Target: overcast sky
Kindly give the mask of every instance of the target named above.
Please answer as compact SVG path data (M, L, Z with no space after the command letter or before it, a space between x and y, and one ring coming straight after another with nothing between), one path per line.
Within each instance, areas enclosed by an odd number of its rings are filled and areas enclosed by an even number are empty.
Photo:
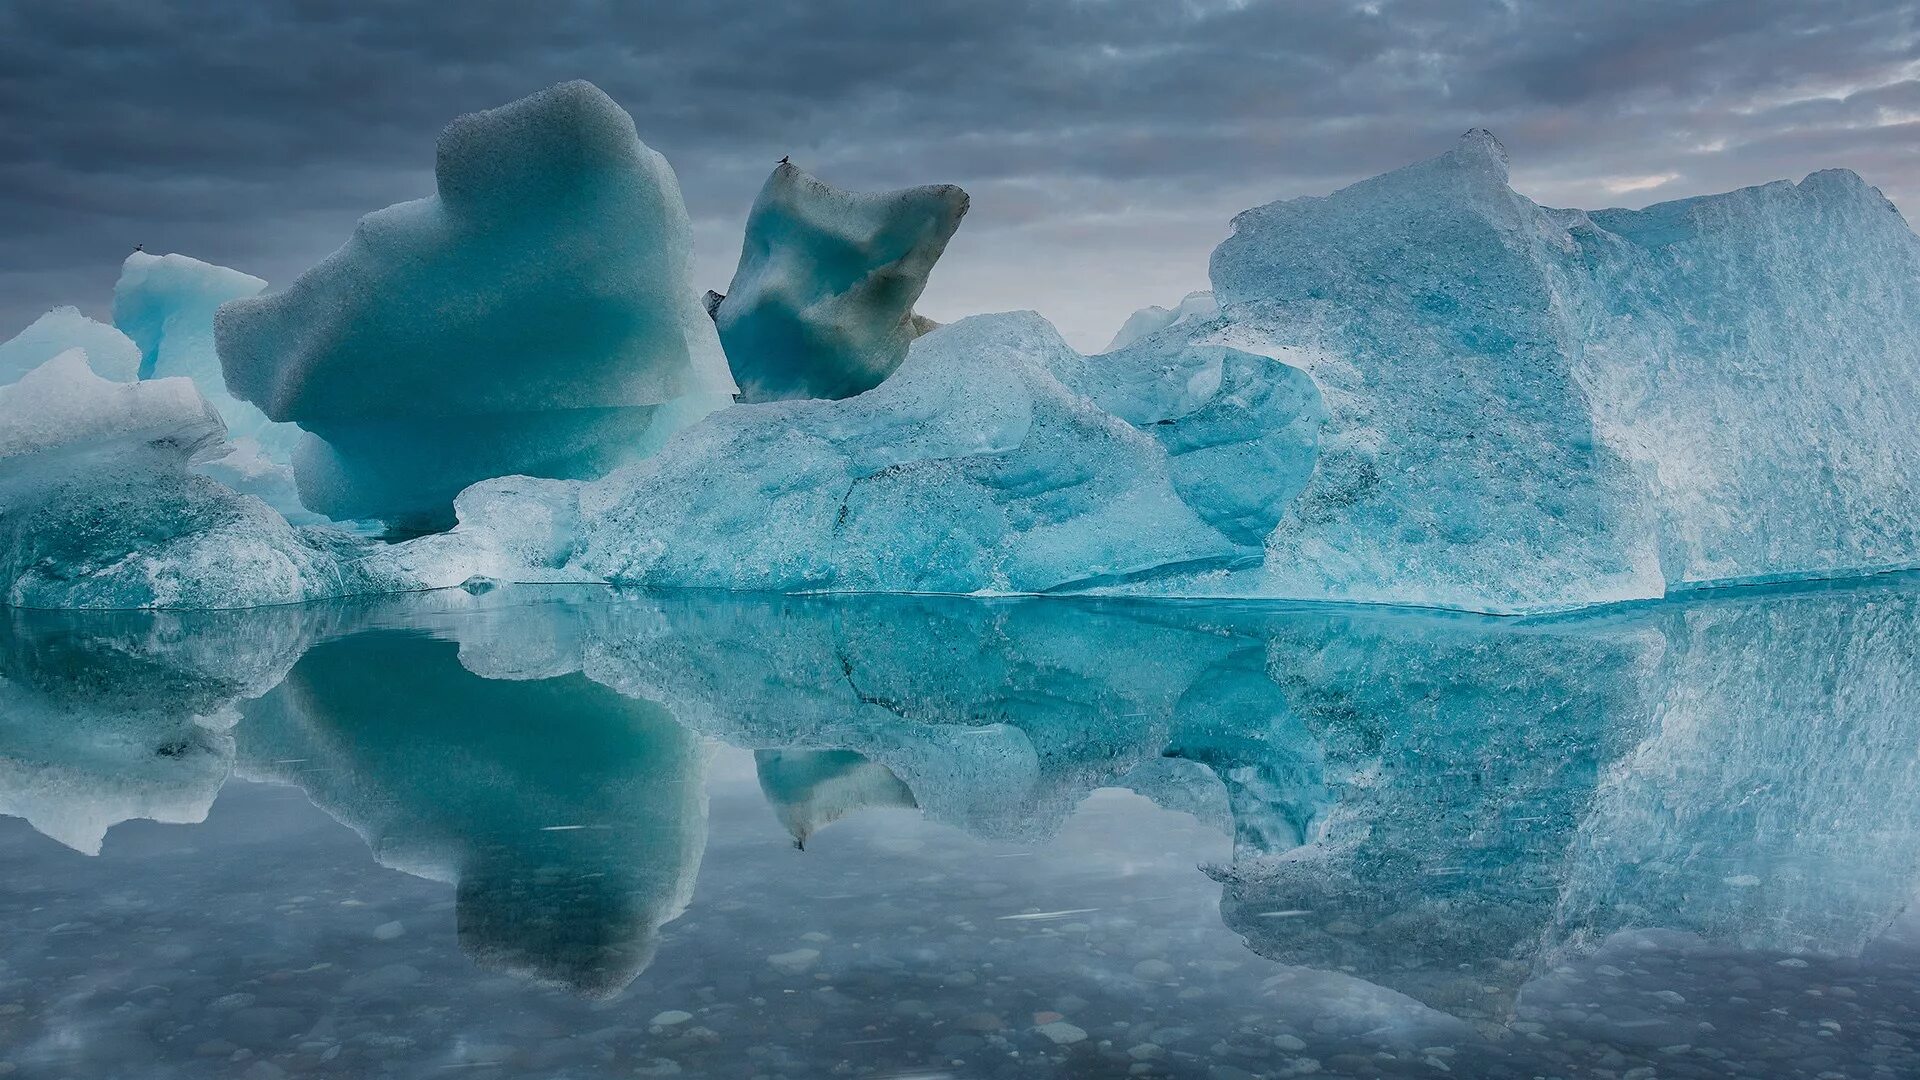
M1354 3L1209 0L710 0L682 5L604 0L404 5L320 0L0 0L0 339L60 302L104 314L119 262L135 243L228 264L283 284L344 241L360 214L432 191L433 138L450 118L577 77L594 81L632 112L642 137L674 164L696 224L698 285L725 289L750 199L782 154L834 185L865 190L954 181L972 193L972 207L920 306L939 320L981 311L1036 307L1083 347L1101 346L1129 310L1206 286L1206 259L1235 211L1280 197L1318 193L1446 149L1464 128L1488 126L1507 144L1519 190L1549 205L1634 206L1843 166L1857 170L1906 210L1920 206L1920 18L1913 0L1756 0L1581 3L1459 0Z

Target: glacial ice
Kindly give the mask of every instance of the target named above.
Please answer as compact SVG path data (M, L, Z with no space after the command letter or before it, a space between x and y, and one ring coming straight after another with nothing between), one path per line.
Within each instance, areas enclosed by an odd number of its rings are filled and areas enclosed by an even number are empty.
M226 300L255 296L268 287L265 281L232 269L177 254L131 253L125 261L113 295L114 323L139 346L141 379L188 377L223 419L231 447L225 455L198 463L196 470L235 490L258 496L296 525L323 521L300 503L290 463L301 431L292 424L273 423L256 407L229 394L216 350L214 327L216 311Z
M0 344L0 386L11 384L61 353L77 348L84 352L88 364L97 375L113 381L124 382L136 379L141 359L139 347L116 328L85 317L76 307L66 306L49 310L14 337Z
M451 125L440 144L439 195L367 216L349 244L281 294L231 299L215 319L222 368L238 395L306 428L294 467L308 504L331 515L379 518L396 533L457 529L378 550L253 520L267 547L310 551L275 584L236 589L229 569L152 553L132 522L74 578L91 580L114 557L174 582L158 591L43 588L35 603L220 603L496 581L572 581L769 591L1080 592L1369 602L1524 615L1656 597L1705 585L1863 573L1920 564L1920 240L1878 193L1844 171L1631 211L1548 210L1511 190L1504 150L1478 130L1448 153L1324 196L1247 210L1212 259L1213 292L1133 318L1107 354L1080 356L1035 314L976 316L907 341L912 301L965 203L957 188L847 196L783 166L761 194L732 295L702 319L688 279L688 220L670 169L639 142L625 113L587 84L569 84ZM151 360L205 376L204 307L255 280L181 258L132 258L117 308ZM781 337L813 359L779 361L818 397L726 406L734 389L719 338ZM33 348L88 330L77 315L42 320ZM750 366L775 352L742 344L730 359L761 397ZM186 294L161 290L162 270L185 276ZM829 388L820 371L868 374ZM49 535L43 567L72 539ZM11 550L32 546L14 514Z
M1505 153L1487 132L1474 131L1451 152L1319 198L1294 199L1243 212L1211 261L1220 317L1167 330L1155 339L1225 344L1282 357L1314 376L1331 413L1314 477L1268 541L1264 568L1219 589L1277 597L1389 602L1500 612L1533 612L1651 596L1692 585L1884 569L1920 561L1920 333L1920 243L1885 199L1851 173L1837 172L1630 212L1543 209L1510 189Z
M585 479L647 453L678 429L730 402L734 390L714 327L690 284L690 224L675 176L663 157L642 144L627 113L591 84L575 81L452 123L440 137L436 165L437 194L365 216L347 244L281 292L226 303L215 320L218 351L229 388L276 420L295 422L310 432L295 455L295 473L306 505L336 518L378 518L405 532L450 526L454 496L474 481L515 474Z
M925 186L872 195L840 191L784 162L768 178L749 213L739 266L727 293L709 301L742 401L849 397L875 387L903 362L911 341L922 332L912 311L931 270L968 210L968 194L954 185Z
M67 608L241 607L294 602L353 591L352 578L339 559L340 547L324 535L296 529L265 504L188 470L190 465L226 452L220 416L185 377L116 384L94 374L78 349L69 350L0 391L0 602L10 606Z
M1082 588L1174 567L1226 566L1257 555L1262 522L1306 478L1319 419L1317 396L1306 378L1266 359L1221 349L1192 348L1175 355L1080 357L1036 314L1015 313L965 319L916 340L903 367L877 388L853 399L742 404L710 418L652 457L585 485L544 485L515 478L480 485L462 496L462 506L516 505L516 513L465 513L453 534L416 541L405 558L427 584L458 584L481 552L509 549L540 560L512 577L580 574L621 583L772 591L1042 592ZM1251 465L1266 469L1252 485L1235 474Z
M1124 348L1144 338L1173 326L1214 319L1219 313L1219 307L1211 291L1196 291L1186 295L1177 306L1171 309L1154 305L1136 311L1129 316L1107 347L1109 352Z

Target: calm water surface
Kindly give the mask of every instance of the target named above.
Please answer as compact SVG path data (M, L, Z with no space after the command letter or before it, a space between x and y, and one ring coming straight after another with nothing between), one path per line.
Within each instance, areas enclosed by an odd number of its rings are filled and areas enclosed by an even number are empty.
M1920 1069L1920 706L1920 579L1892 576L1850 586L1736 591L1573 618L1523 622L1377 610L1030 600L724 598L513 589L240 613L88 615L0 612L0 1077L1197 1077L1914 1077Z

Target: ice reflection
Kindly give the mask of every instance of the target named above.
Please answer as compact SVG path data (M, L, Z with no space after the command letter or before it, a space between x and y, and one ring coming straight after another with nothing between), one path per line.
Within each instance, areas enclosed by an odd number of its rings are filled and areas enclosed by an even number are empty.
M1092 790L1123 785L1229 832L1220 915L1257 953L1283 964L1343 971L1490 1029L1509 1020L1522 986L1626 929L1671 929L1749 950L1853 956L1882 932L1920 889L1920 583L1908 576L1843 588L1749 591L1542 623L1359 609L874 597L567 596L522 589L235 615L192 634L152 617L11 616L0 675L0 805L86 851L121 816L193 820L235 753L243 775L291 782L364 837L384 864L457 884L460 942L476 959L597 995L616 991L648 964L660 927L687 906L706 841L703 736L755 751L761 792L797 843L864 807L910 808L979 837L1034 842L1052 835Z

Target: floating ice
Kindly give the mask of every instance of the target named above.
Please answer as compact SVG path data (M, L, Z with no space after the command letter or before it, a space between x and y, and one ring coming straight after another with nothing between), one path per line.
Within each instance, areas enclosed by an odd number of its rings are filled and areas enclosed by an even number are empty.
M1473 131L1452 152L1322 197L1290 200L1243 212L1211 263L1220 317L1166 330L1156 338L1221 343L1283 357L1313 375L1331 412L1315 476L1270 539L1264 570L1226 589L1272 596L1406 603L1502 612L1538 611L1661 595L1670 586L1881 569L1920 562L1920 243L1878 192L1844 171L1629 212L1544 210L1508 187L1506 155L1488 133Z
M231 449L223 456L200 463L196 469L233 489L258 496L291 521L309 523L322 520L300 504L290 464L300 432L293 424L272 423L258 408L229 394L216 351L214 332L215 312L227 300L254 296L266 289L267 282L239 271L176 254L158 255L136 251L126 259L114 293L114 323L138 344L141 379L182 376L189 378L224 420Z
M1211 291L1197 291L1187 294L1175 308L1170 309L1155 305L1138 310L1129 316L1107 347L1107 351L1122 349L1141 339L1173 326L1213 319L1219 314L1219 307Z
M1197 348L1174 355L1079 357L1039 316L1017 313L966 319L918 339L901 369L873 391L844 401L796 401L737 406L690 431L654 457L586 486L535 488L515 479L477 486L462 502L534 498L533 508L504 522L476 513L449 537L421 540L407 557L417 567L448 566L427 583L457 584L459 560L447 564L444 554L469 545L545 554L527 573L545 577L557 568L623 583L780 591L1041 592L1086 588L1179 568L1226 565L1258 554L1259 518L1298 487L1310 467L1319 403L1307 379L1262 357ZM1264 470L1252 482L1229 475L1251 466ZM1097 407L1106 398L1126 419Z
M474 480L514 474L575 478L595 476L650 451L673 432L730 401L734 389L713 325L690 285L690 225L676 179L664 158L639 142L630 117L593 85L576 81L452 123L440 138L436 167L437 195L367 215L346 245L280 293L230 302L217 319L219 353L230 388L275 419L297 423L313 434L296 453L295 470L306 504L337 518L379 518L405 531L451 525L453 497Z
M328 538L295 529L263 503L187 470L192 463L224 454L223 426L217 413L184 377L115 384L92 373L78 349L65 352L0 392L0 604L28 607L125 608L138 607L241 607L294 602L352 590Z
M840 191L784 162L769 176L749 214L739 266L726 295L709 302L743 401L849 397L875 387L904 361L910 342L923 331L912 311L931 270L968 209L968 195L955 185L926 186L873 195Z
M88 364L96 374L113 381L131 381L137 377L141 356L139 347L118 329L83 316L76 307L66 306L49 310L14 337L0 344L0 386L12 383L61 353L76 348L83 350Z

